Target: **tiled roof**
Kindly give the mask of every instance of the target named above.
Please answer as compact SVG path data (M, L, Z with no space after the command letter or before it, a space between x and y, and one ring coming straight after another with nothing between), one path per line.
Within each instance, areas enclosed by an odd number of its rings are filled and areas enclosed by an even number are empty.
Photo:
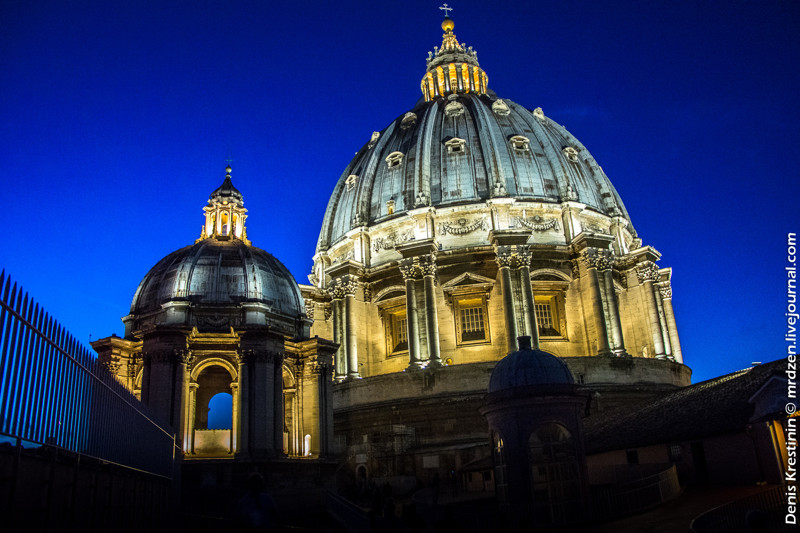
M785 358L692 385L668 394L637 409L626 408L594 413L584 420L585 436L587 454L665 443L677 443L741 431L745 429L753 413L753 406L748 400L771 376L783 374L787 364Z

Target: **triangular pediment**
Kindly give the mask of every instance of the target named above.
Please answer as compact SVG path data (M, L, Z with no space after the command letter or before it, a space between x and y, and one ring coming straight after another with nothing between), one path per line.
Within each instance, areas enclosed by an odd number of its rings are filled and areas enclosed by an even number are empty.
M493 285L496 280L472 273L466 272L447 282L442 284L442 288L445 290L449 289L451 290L456 288L474 285L482 286L487 285Z

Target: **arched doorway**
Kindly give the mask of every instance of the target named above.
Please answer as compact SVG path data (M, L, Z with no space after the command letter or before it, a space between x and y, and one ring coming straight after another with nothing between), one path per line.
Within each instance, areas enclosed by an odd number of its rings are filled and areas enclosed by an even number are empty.
M187 454L203 456L226 456L236 451L235 435L236 423L234 415L238 398L236 370L230 362L220 357L206 359L197 364L191 373L187 406L187 436L185 450Z

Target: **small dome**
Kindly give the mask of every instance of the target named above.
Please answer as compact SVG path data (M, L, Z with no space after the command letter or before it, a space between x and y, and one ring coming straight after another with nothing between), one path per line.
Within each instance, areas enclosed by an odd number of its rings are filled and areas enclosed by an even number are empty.
M492 393L522 387L533 387L541 385L574 385L574 379L566 364L556 356L545 351L531 349L530 337L519 337L520 350L509 354L500 361L493 371L490 379L488 392Z
M235 304L248 302L265 304L272 312L288 317L295 318L305 314L304 304L299 287L288 269L278 260L267 252L238 240L205 239L169 254L155 265L142 280L135 294L131 307L131 314L136 315L160 310L165 303L178 300L185 300L197 305Z

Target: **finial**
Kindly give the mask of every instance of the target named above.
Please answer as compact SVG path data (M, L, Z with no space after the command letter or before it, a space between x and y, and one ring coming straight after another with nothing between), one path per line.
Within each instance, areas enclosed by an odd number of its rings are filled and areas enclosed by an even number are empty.
M231 165L229 163L226 167L225 172L226 170L226 176L230 177L230 176L232 169Z
M447 3L444 3L443 6L439 7L440 10L444 11L445 15L445 18L449 18L449 16L448 11L452 11L454 9L450 7L449 7Z

